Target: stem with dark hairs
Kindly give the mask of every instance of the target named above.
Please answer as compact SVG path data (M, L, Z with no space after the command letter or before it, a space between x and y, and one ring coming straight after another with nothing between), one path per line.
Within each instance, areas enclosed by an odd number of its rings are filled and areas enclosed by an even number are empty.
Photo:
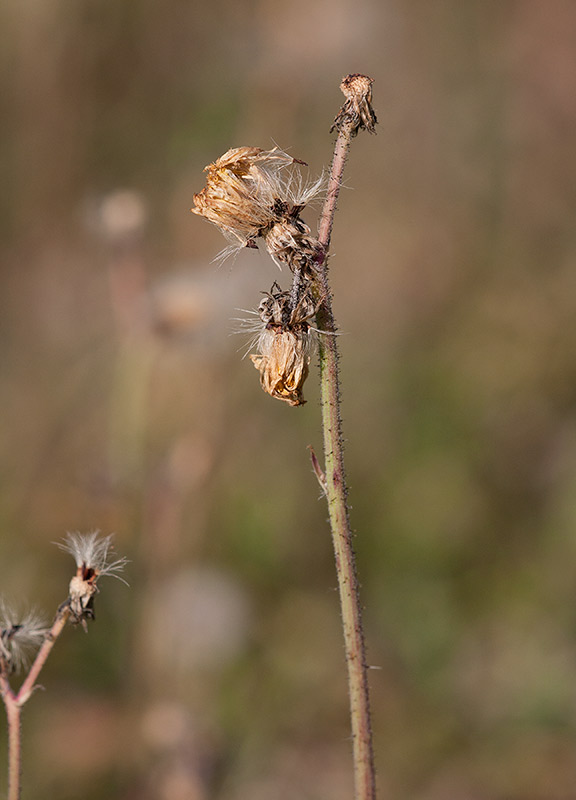
M339 125L325 202L319 223L318 238L324 253L318 265L318 280L322 302L317 315L318 328L329 335L320 336L319 350L322 418L325 460L325 480L320 482L327 499L337 572L344 633L350 703L356 800L376 800L375 772L365 645L358 581L347 502L347 489L344 465L342 425L340 407L337 337L328 277L328 253L335 211L345 164L351 141L358 129L358 121L352 114Z

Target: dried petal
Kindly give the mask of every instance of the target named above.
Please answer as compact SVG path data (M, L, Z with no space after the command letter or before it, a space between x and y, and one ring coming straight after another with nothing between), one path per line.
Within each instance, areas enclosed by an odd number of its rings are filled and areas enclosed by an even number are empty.
M310 351L310 344L308 334L284 329L279 330L267 329L262 346L262 354L250 356L254 366L259 370L263 389L273 397L287 402L292 406L299 406L305 403L302 392L303 385L309 373Z
M194 195L193 213L201 215L220 228L225 236L243 246L250 246L258 236L279 218L274 208L277 185L276 174L281 167L293 163L294 159L276 148L268 152L254 147L233 148L204 169L207 174L207 186L199 193Z

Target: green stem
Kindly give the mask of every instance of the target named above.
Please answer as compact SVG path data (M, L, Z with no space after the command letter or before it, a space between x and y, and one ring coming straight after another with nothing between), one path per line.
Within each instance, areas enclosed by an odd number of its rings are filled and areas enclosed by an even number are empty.
M318 237L325 255L319 267L319 283L323 301L318 313L318 327L329 334L320 337L319 358L320 364L321 399L325 460L325 485L335 557L343 624L348 677L353 747L356 800L376 800L375 773L364 635L357 574L347 502L347 491L344 464L338 366L338 348L335 333L336 327L332 309L332 299L329 285L327 258L334 216L345 164L355 125L351 122L340 127L335 146L326 199L319 224Z

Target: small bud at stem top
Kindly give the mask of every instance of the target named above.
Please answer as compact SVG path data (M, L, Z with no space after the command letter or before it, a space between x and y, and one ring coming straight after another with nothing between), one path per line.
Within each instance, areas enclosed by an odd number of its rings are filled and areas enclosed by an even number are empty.
M341 130L346 126L351 125L350 131L352 136L356 135L360 129L364 129L371 133L375 133L375 126L378 120L372 107L372 87L373 79L367 76L356 74L350 74L343 79L340 85L340 89L347 99L335 119L330 131L336 129Z

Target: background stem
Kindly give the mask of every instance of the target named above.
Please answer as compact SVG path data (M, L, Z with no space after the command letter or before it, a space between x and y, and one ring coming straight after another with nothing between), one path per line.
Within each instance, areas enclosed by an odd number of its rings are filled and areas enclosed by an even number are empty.
M375 773L364 636L358 582L347 503L347 492L343 453L343 444L339 386L337 341L334 335L321 336L319 349L322 417L325 459L326 492L335 557L343 624L349 688L355 781L355 796L357 800L374 800L376 796ZM319 224L318 237L324 253L319 269L320 290L323 301L318 313L319 330L334 334L336 330L328 278L327 257L336 205L342 181L343 172L355 125L353 120L340 126L335 146L326 199Z
M19 800L21 792L21 725L20 721L21 709L5 675L0 673L0 690L6 711L8 732L8 800Z
M32 665L16 696L19 706L22 706L29 698L34 690L37 679L57 639L60 635L65 627L70 615L70 607L64 604L58 612L53 623L51 628L38 652Z
M57 639L62 632L70 616L70 609L68 605L63 605L59 610L51 628L43 642L29 671L18 692L15 694L11 687L6 672L0 672L0 693L5 706L8 726L8 791L7 800L18 800L21 796L21 709L33 693L37 679Z
M9 702L6 707L7 713L9 737L9 773L8 777L9 787L8 800L19 800L21 793L21 710L19 705L15 702Z

